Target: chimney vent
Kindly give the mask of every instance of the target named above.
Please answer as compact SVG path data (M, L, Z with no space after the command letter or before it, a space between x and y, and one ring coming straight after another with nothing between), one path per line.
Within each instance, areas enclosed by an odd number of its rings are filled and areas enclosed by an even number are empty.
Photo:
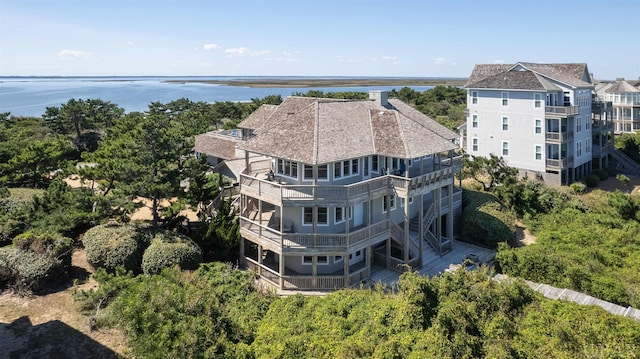
M388 99L388 91L380 90L370 90L369 93L369 98L370 100L374 100L377 104L386 108L390 107L389 106Z

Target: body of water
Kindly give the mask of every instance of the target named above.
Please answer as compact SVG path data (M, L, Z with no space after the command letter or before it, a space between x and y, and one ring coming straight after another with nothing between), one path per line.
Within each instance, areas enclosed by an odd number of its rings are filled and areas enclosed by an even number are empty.
M150 103L155 102L167 103L182 98L187 98L192 101L214 102L219 101L249 101L253 98L263 98L269 95L280 95L284 98L296 92L306 93L310 90L317 90L325 92L341 92L345 91L366 92L370 90L399 90L402 86L325 87L290 87L262 88L199 83L195 82L180 83L166 82L170 80L223 80L245 79L240 77L79 77L0 77L0 113L9 112L15 116L30 116L39 117L44 114L46 107L57 106L67 103L69 99L100 99L114 103L123 108L128 112L147 110ZM433 88L433 86L406 86L420 92ZM273 79L288 79L286 76ZM252 77L247 79L257 79Z

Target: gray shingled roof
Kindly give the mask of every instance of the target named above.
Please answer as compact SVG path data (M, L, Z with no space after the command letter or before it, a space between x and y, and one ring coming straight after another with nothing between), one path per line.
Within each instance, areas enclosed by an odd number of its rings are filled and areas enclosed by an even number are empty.
M592 86L589 82L591 79L586 64L541 64L520 62L516 64L479 64L475 65L472 73L464 87L467 88L490 88L513 89L540 90L559 90L559 88L551 83L548 79L552 79L574 87L583 87Z
M608 93L633 93L640 92L640 89L637 88L628 82L624 80L620 80L608 88L607 88L605 92Z
M255 131L259 129L264 123L263 119L271 115L279 107L276 105L271 105L263 104L240 123L237 127L239 128L252 129Z
M396 100L389 100L396 108L391 110L369 100L354 101L297 97L288 97L272 115L264 120L267 125L263 126L257 136L244 143L240 148L253 152L275 157L289 159L309 164L319 164L376 154L404 158L409 158L437 153L458 148L450 139L457 138L457 134L424 115L419 116L405 108L404 104ZM444 134L451 137L446 139L437 133Z
M231 159L235 158L235 151L236 145L240 142L239 139L235 139L230 137L223 137L214 132L208 132L206 133L195 136L195 141L194 148L196 152L203 153L210 156L214 156L223 159Z
M548 77L575 87L583 87L592 85L592 81L588 69L587 64L583 63L564 63L546 64L522 62L517 63L528 69Z

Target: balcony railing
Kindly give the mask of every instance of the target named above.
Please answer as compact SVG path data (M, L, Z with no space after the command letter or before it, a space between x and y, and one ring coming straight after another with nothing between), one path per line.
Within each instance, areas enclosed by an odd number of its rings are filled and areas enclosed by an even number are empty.
M573 140L573 131L568 131L566 132L546 132L546 133L545 137L547 141L552 142L565 142Z
M573 158L574 157L570 156L562 159L546 159L546 166L549 167L557 169L561 169L566 168L572 166L573 162Z
M282 252L293 251L303 249L324 249L334 251L346 251L351 247L376 237L389 234L389 221L385 220L349 233L330 234L316 233L283 233L243 217L240 217L240 226L243 236L257 239L271 248L279 248Z
M546 106L545 109L545 115L558 116L564 117L579 114L579 107L577 106Z
M256 198L263 199L271 203L277 204L283 201L317 201L332 202L337 205L347 206L351 200L364 196L370 196L380 192L389 191L394 187L398 190L418 190L426 187L433 188L446 186L451 183L454 174L458 169L455 157L452 166L411 178L407 178L393 175L385 175L349 185L338 186L326 185L290 185L274 182L243 174L240 179L241 192Z

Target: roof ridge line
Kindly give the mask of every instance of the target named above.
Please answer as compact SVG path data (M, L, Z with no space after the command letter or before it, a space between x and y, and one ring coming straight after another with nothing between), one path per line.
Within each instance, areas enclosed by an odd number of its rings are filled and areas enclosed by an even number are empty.
M317 164L318 162L319 148L319 134L320 118L319 109L320 101L316 101L314 102L316 111L315 112L315 117L314 122L315 120L314 129L314 137L313 152L314 150L312 161L314 162L311 164Z

